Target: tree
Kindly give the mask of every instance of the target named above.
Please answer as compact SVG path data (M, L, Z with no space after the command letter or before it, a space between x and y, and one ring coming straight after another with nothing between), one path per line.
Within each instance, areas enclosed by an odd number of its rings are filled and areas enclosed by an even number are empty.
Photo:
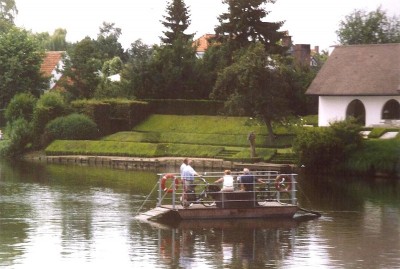
M155 49L143 43L142 40L139 39L132 43L130 48L127 53L128 55L128 61L123 70L121 76L122 80L126 81L125 90L127 96L135 96L141 98L145 97L148 92L151 88L151 78L153 73L150 69L150 63Z
M228 12L220 15L218 19L220 24L215 29L218 41L223 42L231 42L233 51L247 46L252 43L258 42L263 44L267 52L274 54L282 54L288 49L279 45L279 42L285 34L284 32L278 32L279 28L282 26L283 22L277 22L273 23L264 21L264 18L270 13L265 10L263 5L276 2L273 0L222 0L223 3L228 4Z
M190 25L190 17L189 10L186 6L183 0L172 0L168 5L166 9L168 16L164 16L164 21L161 21L163 25L168 29L163 32L166 37L160 37L161 41L165 44L172 45L177 39L181 39L185 42L189 42L193 39L193 34L186 34L184 33Z
M113 59L104 62L101 72L101 81L98 86L95 93L94 98L104 98L121 97L125 95L123 92L120 81L112 81L109 77L113 75L117 75L121 73L123 66L122 60L118 57L114 57Z
M38 99L31 94L29 93L19 93L14 96L9 103L5 111L5 116L7 120L8 124L16 120L21 118L27 121L31 121L33 117L33 113L37 100Z
M279 119L289 114L290 110L287 100L287 94L289 87L284 78L279 62L279 58L273 59L271 55L266 52L263 43L256 43L238 52L235 56L234 63L222 71L219 75L211 97L215 99L226 100L225 104L227 111L231 114L252 116L260 118L266 125L268 129L270 142L274 141L274 135L272 127L272 121Z
M121 28L115 27L115 23L111 23L103 22L102 27L100 27L100 31L97 38L96 43L100 59L103 62L115 58L113 57L118 57L125 62L126 58L122 46L118 40L122 33Z
M42 91L48 87L48 79L42 77L40 69L42 63L45 55L43 51L39 49L39 45L31 35L26 31L14 27L6 33L0 33L0 108L4 108L15 94L25 92L29 92L35 96L38 97Z
M14 24L14 20L15 16L18 12L15 2L15 0L0 0L0 21L6 21L12 24Z
M215 29L216 37L209 40L210 45L202 59L202 64L203 84L212 88L215 84L218 75L225 68L232 64L234 57L235 51L245 48L256 43L260 43L264 45L266 52L273 54L283 54L288 48L280 46L280 41L285 34L278 31L283 22L278 22L274 23L265 21L265 17L270 13L265 10L266 3L274 3L274 1L264 0L223 0L222 2L228 5L228 12L221 14L218 19L220 24Z
M338 36L338 40L342 45L365 44L397 43L400 42L400 19L395 16L389 18L384 10L383 12L379 6L377 10L368 13L362 10L356 10L345 18L344 20L340 21L339 28L336 32Z
M194 98L198 97L196 88L200 85L196 68L197 60L195 48L192 45L192 36L184 33L190 23L188 10L182 0L174 0L166 6L168 15L164 16L165 20L162 24L169 30L164 32L166 38L161 38L164 44L153 48L153 53L151 59L146 67L144 72L140 73L144 76L136 81L142 84L136 84L140 87L134 89L136 97L143 98L161 98L165 99L186 98ZM145 89L142 85L146 85Z
M178 39L170 46L164 46L156 49L149 68L156 71L153 74L153 91L156 95L156 98L171 99L177 99L181 98L186 99L194 99L198 98L196 89L200 83L197 78L196 67L197 59L195 55L195 48L185 42L183 45L184 40Z
M43 145L46 139L43 136L43 132L47 124L52 120L58 117L66 115L70 113L70 108L66 102L65 97L60 93L56 91L49 91L40 96L37 102L33 112L32 125L34 137L33 138L33 144L37 147Z
M114 23L109 23L103 22L103 24L96 40L87 37L68 48L66 57L64 59L65 65L63 74L70 79L63 86L68 89L71 94L76 98L92 98L95 94L97 88L101 80L101 71L104 63L113 59L114 58L119 58L123 63L126 58L122 45L118 41L118 39L121 34L121 28L116 28Z
M56 29L52 35L48 35L50 34L48 32L44 32L35 34L35 36L43 49L50 51L66 51L69 44L66 40L67 30L65 29L60 28Z
M89 98L93 97L95 91L100 81L99 71L101 70L103 62L100 59L99 52L97 49L96 42L88 37L87 37L69 48L64 59L65 66L63 72L63 76L70 78L70 82L68 80L64 86L68 91L71 94L76 98Z

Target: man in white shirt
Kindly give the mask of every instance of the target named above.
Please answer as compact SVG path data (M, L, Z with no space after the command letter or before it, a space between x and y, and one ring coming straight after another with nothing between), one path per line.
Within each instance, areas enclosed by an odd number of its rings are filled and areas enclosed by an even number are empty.
M192 165L192 160L189 159L186 166L184 168L182 172L182 178L184 185L184 194L182 198L182 204L184 207L188 206L188 200L193 200L190 198L194 198L191 196L195 196L195 190L194 177L200 175L192 168L191 163ZM191 195L190 196L190 197L187 196Z
M183 161L183 162L180 167L180 172L181 178L183 181L183 171L188 164L188 158L185 158Z

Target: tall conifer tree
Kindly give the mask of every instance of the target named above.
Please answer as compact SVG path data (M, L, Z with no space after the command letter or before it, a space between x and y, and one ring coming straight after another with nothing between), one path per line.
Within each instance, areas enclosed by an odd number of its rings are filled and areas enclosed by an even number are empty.
M186 34L184 33L190 25L190 15L189 10L183 0L173 0L169 4L166 9L167 15L163 16L165 20L161 22L168 30L163 32L166 37L160 37L162 42L166 44L172 45L177 39L182 39L183 43L187 43L187 42L191 41L194 35L192 34Z
M279 42L285 34L284 32L280 32L279 29L283 24L283 22L267 22L263 19L271 12L265 11L265 4L275 2L275 0L222 0L224 4L228 4L228 12L221 14L218 19L221 24L214 29L220 42L221 41L229 41L232 45L234 50L242 48L256 42L260 42L264 45L267 52L274 54L283 54L287 49L279 45Z

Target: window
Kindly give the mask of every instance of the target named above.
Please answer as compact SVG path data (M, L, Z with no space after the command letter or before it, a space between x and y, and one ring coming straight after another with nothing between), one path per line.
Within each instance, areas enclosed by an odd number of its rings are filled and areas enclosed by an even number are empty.
M356 99L352 101L351 101L347 108L346 113L346 119L350 117L352 117L356 119L358 123L362 124L360 125L365 125L365 109L364 105L360 100Z
M400 119L400 105L398 101L393 99L392 99L388 101L387 101L383 107L382 112L381 118L387 120L391 120Z

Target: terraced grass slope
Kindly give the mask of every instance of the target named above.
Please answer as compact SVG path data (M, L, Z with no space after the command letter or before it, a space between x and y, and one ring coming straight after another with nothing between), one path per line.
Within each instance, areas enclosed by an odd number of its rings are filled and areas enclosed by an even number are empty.
M250 152L247 137L248 133L252 131L256 133L256 141L258 160L268 161L274 156L278 148L290 147L294 134L281 135L277 136L273 145L267 143L267 128L255 119L244 117L198 116L158 115L152 115L140 124L134 127L132 131L119 132L103 138L97 141L55 141L46 149L46 153L50 155L68 154L137 156L146 157L179 156L204 157L213 157L226 159L246 161L250 159Z

